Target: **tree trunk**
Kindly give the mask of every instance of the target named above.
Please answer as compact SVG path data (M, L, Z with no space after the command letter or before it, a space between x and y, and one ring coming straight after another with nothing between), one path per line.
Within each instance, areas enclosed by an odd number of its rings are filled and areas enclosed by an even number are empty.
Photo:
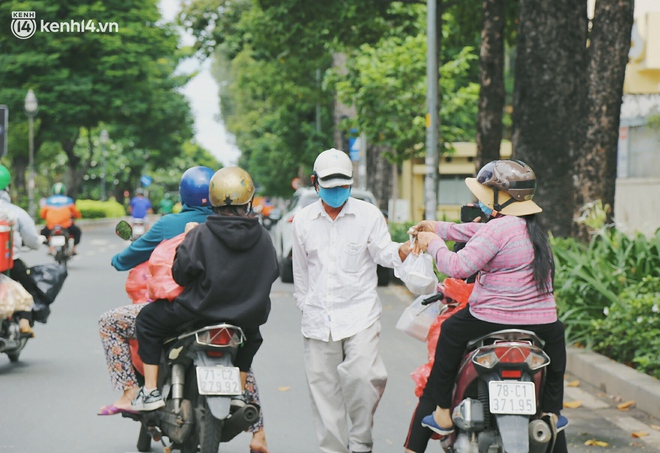
M608 221L612 220L615 190L619 124L625 73L630 45L634 6L633 0L597 0L588 51L588 70L586 115L583 123L578 128L583 140L580 152L575 161L576 167L574 214L578 218L580 208L587 203L598 200L610 206ZM574 224L573 235L588 241L589 234L585 226Z
M477 171L486 163L500 158L500 146L502 138L502 117L505 99L504 76L504 38L505 16L505 0L483 0L482 4L483 16L483 26L481 36L480 58L479 62L480 70L480 85L479 106L476 141L477 146L476 167Z
M570 235L572 226L574 185L572 179L575 157L579 146L578 140L573 132L583 114L586 80L585 47L587 32L587 0L555 0L551 2L541 2L534 0L520 0L520 11L515 76L513 124L513 142L514 156L526 162L535 170L538 184L535 199L544 210L544 221L555 236L566 237Z
M376 197L379 209L388 210L388 203L392 194L392 164L385 159L385 153L392 151L389 147L382 145L370 145L368 142L367 151L367 182L366 186Z

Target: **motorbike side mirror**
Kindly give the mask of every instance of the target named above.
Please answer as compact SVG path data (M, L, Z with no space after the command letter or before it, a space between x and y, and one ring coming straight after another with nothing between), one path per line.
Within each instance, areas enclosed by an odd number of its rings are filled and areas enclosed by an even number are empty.
M131 225L126 221L125 220L121 220L116 226L115 231L116 235L125 240L130 240L132 236L133 233Z

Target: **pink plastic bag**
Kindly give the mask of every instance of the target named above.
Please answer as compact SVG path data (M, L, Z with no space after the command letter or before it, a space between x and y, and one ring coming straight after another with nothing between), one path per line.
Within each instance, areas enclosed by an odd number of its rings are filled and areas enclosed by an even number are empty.
M147 290L147 282L150 277L148 263L146 261L130 270L125 285L125 289L129 297L132 301L135 304L148 302L150 299Z
M147 283L148 295L152 300L163 299L171 301L175 299L185 289L176 283L173 279L171 271L177 247L182 243L185 237L185 232L179 235L160 243L154 250L149 260L149 269L151 276Z

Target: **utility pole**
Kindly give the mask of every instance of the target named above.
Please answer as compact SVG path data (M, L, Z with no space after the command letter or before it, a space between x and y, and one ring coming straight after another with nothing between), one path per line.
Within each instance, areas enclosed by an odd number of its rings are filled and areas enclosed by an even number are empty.
M438 63L437 40L437 0L427 0L427 106L426 125L427 129L426 140L426 153L425 164L426 170L424 187L425 213L425 219L436 220L437 205L438 175L438 141L439 129L438 106Z

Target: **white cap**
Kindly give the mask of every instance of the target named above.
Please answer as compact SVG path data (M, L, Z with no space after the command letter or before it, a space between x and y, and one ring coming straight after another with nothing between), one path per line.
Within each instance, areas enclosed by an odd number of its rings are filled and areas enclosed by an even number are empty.
M347 154L343 151L332 148L322 152L316 159L313 169L316 175L319 185L324 188L331 188L346 185L352 185L353 181L352 177L353 165Z

